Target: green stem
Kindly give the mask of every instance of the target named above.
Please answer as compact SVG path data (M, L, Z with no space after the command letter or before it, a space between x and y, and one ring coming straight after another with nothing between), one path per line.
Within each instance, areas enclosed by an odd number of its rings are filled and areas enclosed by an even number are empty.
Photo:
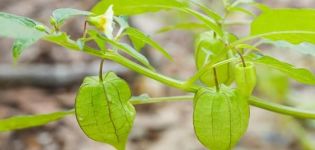
M246 65L245 60L242 54L237 50L236 51L239 56L240 56L242 63L242 64L245 69Z
M103 82L103 69L104 61L106 60L102 59L100 63L99 72L99 81L102 82Z
M257 97L251 96L249 100L249 103L254 106L267 110L278 113L295 117L300 118L302 118L315 119L315 112L302 110L295 108L290 107L274 103L268 102L267 101ZM165 102L185 101L193 100L192 99L194 98L193 95L186 95L188 96L184 96L164 97L155 98L141 99L132 99L130 100L132 104L136 105L141 104L147 104Z
M213 67L214 81L215 79L216 92L219 92L220 90L218 79L217 74L216 68L214 67Z
M188 84L184 82L173 79L163 75L159 74L137 64L117 54L109 51L105 53L88 47L84 47L84 52L91 55L99 57L104 59L108 59L116 62L132 70L156 80L167 85L189 92L195 92L199 87L195 85L191 86L187 86ZM256 97L250 97L249 102L251 105L282 114L294 116L294 117L305 118L315 119L315 112L311 112L297 109L281 105L268 102ZM189 99L193 99L193 95L188 97L178 97L173 99L169 97L167 98L158 98L160 99L155 98L152 102L149 100L142 101L138 100L134 100L134 104L143 104L161 102L186 100ZM73 50L80 51L73 43L66 43L70 45L66 47ZM228 60L224 62L223 61L214 65L209 66L215 67L221 64L233 61L236 59L234 58ZM50 41L48 38L44 40ZM200 72L196 73L200 75ZM59 42L58 44L62 45Z
M251 105L267 110L268 110L279 113L292 116L299 118L304 118L315 119L315 112L308 111L296 109L291 107L285 106L278 104L267 102L264 100L260 98L252 96L253 97L250 97L249 101Z
M104 53L103 51L97 50L94 49L87 46L84 47L83 50L80 50L75 43L75 42L59 43L52 40L46 37L44 40L55 43L61 46L68 45L64 48L67 48L76 51L82 51L86 53L87 54L101 58L111 60L116 62L134 71L144 75L148 77L158 81L166 85L180 89L189 92L195 92L198 88L198 87L194 85L190 86L185 86L185 82L174 79L160 74L144 67L122 56L117 53L111 51L107 51Z
M168 97L164 97L152 98L144 99L138 98L140 99L134 98L133 97L130 101L131 103L135 105L142 104L161 103L159 102L168 102L185 101L191 101L193 98L193 96L189 95L185 96L178 96Z
M105 56L105 58L116 62L134 71L144 75L148 77L158 81L166 85L189 92L194 92L196 91L198 87L196 86L190 86L188 87L184 86L184 82L178 80L165 76L153 71L146 68L138 64L133 62L118 54L114 53L106 53Z

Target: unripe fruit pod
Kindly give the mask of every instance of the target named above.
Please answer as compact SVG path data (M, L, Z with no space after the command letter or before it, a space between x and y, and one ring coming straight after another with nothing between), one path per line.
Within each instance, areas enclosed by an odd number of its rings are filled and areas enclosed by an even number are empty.
M246 66L244 67L243 63L240 63L236 65L234 71L235 77L235 81L237 85L237 89L239 90L240 94L242 94L244 96L250 96L252 93L255 87L256 83L256 70L253 62L245 62Z
M201 143L207 148L211 150L230 150L240 139L246 131L248 126L249 116L249 108L248 101L242 96L240 96L237 90L221 85L220 91L218 92L213 88L200 88L195 95L194 100L194 107L193 120L195 133Z
M198 70L204 67L205 67L205 65L209 63L214 64L221 61L228 59L230 54L229 54L228 50L225 45L225 42L230 42L235 40L237 38L233 35L228 33L226 33L226 39L220 39L216 37L214 32L212 31L208 31L210 32L205 32L200 34L195 43L196 46L195 55L196 66ZM217 76L218 82L221 83L228 85L233 82L233 69L234 65L230 63L219 66L219 67L215 68L217 69ZM215 81L213 71L214 70L210 69L208 71L203 74L200 78L201 82L211 87L215 85Z
M76 117L80 127L87 136L93 140L113 145L117 150L124 150L130 132L132 128L136 113L135 109L129 101L131 97L131 92L127 83L127 82L120 78L113 72L109 72L104 74L102 80L97 76L86 77L78 92L76 99L75 108Z

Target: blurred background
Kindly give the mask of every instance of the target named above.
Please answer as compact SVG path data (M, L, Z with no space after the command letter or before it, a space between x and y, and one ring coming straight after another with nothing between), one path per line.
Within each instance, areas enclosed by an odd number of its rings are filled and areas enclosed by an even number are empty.
M43 41L39 42L26 50L23 54L18 64L14 64L11 55L11 48L12 40L0 38L0 119L16 115L44 113L70 109L73 107L76 92L85 75L97 75L99 59L81 53L67 50ZM192 123L192 102L176 102L174 103L164 103L136 106L137 116L127 147L128 150L204 150L203 146L198 142L194 134ZM310 120L300 120L252 107L249 130L235 149L240 150L315 150L315 122ZM144 53L161 73L183 80L191 76L195 71L193 55L195 32L187 31L173 31L166 33L156 34L157 30L166 25L174 24L190 17L171 11L134 16L130 18L130 24L150 35L164 47L174 58L174 62L169 61L159 54L146 48ZM0 150L113 150L110 146L92 141L85 136L77 124L74 116L69 116L60 121L52 123L45 126L10 132L0 133ZM315 87L299 84L289 79L283 74L267 68L258 67L259 81L255 94L275 102L306 109L315 110ZM47 24L53 10L57 8L66 7L89 10L98 0L0 0L0 11L12 13L32 18ZM114 63L107 62L104 69L115 71L122 77L128 81L132 87L134 96L146 93L153 97L181 95L186 94L181 91L167 87L157 82L130 71ZM275 48L267 44L260 46L266 54L270 54L284 61L315 71L315 60L313 55L300 53L293 49L285 48ZM263 3L272 7L302 7L315 8L315 0L259 0ZM72 38L79 38L82 34L84 19L79 17L68 21L63 29L71 34ZM248 34L248 26L244 25L228 27L230 31L242 36ZM223 9L221 2L216 0L208 0L204 2L221 13ZM243 20L250 19L243 14L237 13L230 16L231 20Z

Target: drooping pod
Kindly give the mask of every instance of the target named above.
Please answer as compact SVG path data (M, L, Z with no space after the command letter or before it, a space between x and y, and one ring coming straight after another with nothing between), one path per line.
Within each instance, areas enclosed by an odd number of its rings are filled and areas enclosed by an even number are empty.
M199 70L204 67L209 63L213 65L214 64L221 61L228 59L230 56L230 52L225 45L226 42L234 41L236 38L234 35L227 33L225 37L227 39L219 38L217 37L213 31L208 31L210 32L205 32L200 34L197 39L195 43L195 61L197 69ZM217 78L219 83L222 83L228 85L233 82L233 68L234 64L229 63L216 67L218 76ZM215 85L214 80L213 71L214 70L210 69L208 71L203 74L200 78L201 82L211 87Z
M201 143L207 148L211 150L230 150L240 139L246 131L248 126L249 116L249 106L247 100L242 95L241 97L237 90L221 85L220 91L218 92L213 88L200 88L195 95L194 100L194 107L193 120L195 133Z
M235 81L237 85L237 88L242 95L247 97L251 95L255 87L256 83L256 71L255 66L253 62L246 62L245 65L245 67L243 63L236 64L234 71L235 77Z
M135 117L135 110L133 106L129 101L131 97L131 92L127 83L112 72L107 72L103 77L103 81L99 81L99 77L95 76L85 78L83 83L80 88L76 98L75 110L78 123L85 134L90 138L97 141L113 145L116 149L120 150L124 150L128 136L128 135L132 128Z

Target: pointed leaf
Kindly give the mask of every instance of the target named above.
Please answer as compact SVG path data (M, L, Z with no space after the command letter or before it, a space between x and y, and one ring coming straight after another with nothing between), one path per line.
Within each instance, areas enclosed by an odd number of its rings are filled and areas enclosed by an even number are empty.
M120 28L125 29L129 27L128 21L128 17L126 16L122 16L118 17L114 17L114 20L119 24Z
M13 44L12 49L13 58L15 62L17 62L25 48L29 47L31 45L36 42L37 41L35 41L32 39L16 39Z
M132 43L134 48L138 51L141 52L144 47L145 47L146 43L144 41L140 40L134 36L129 36L130 39Z
M76 104L75 104L77 120L81 128L88 137L96 141L111 144L119 150L124 150L127 141L128 135L132 128L135 117L135 110L133 106L129 101L131 97L131 92L127 83L123 80L116 76L112 71L103 75L103 81L100 81L98 76L93 77L89 77L85 78L76 98Z
M310 43L303 42L303 43L296 45L290 43L285 41L277 41L265 40L264 43L269 44L271 44L278 48L292 49L293 50L301 53L310 55L315 56L315 45Z
M303 42L315 43L315 18L314 20L315 13L315 9L267 9L253 21L251 25L251 35L256 36L267 38L273 40L285 40L291 43L295 44L299 44Z
M130 27L126 29L125 34L126 34L133 38L131 39L137 40L136 43L142 42L147 44L151 46L156 49L163 54L166 58L171 59L172 59L168 52L161 47L158 43L154 41L148 36L143 33L137 29Z
M185 12L195 17L204 23L208 28L212 30L217 33L219 37L223 37L223 31L222 29L215 20L212 19L207 16L200 13L194 10L186 8L182 8L184 9L181 9L181 11Z
M22 129L39 126L47 124L51 122L59 120L63 118L68 115L73 114L74 112L73 110L69 110L71 111L58 112L47 114L36 115L22 116L18 116L0 120L0 132L7 131Z
M15 15L2 12L0 12L0 30L1 28L0 36L1 36L18 39L27 39L31 40L36 41L45 35L45 32L38 30L36 27L40 25L43 26L43 25L31 19L25 17L17 16Z
M229 11L234 12L241 12L250 16L255 17L256 15L252 12L242 7L233 7L229 8Z
M81 50L80 45L75 41L71 40L69 36L65 33L64 32L61 32L57 33L51 34L47 36L46 35L44 39L51 42L59 45L69 49L80 50Z
M253 60L257 63L265 65L274 69L276 69L284 73L295 80L305 84L315 85L315 75L311 72L308 70L301 68L296 68L296 67L292 65L278 60L272 57L268 56L258 56Z
M115 47L131 56L138 61L147 67L152 70L154 70L154 69L151 65L150 63L145 56L144 56L136 50L127 44L123 43L119 43L115 41L110 40L109 43L113 45Z
M189 9L189 1L183 0L158 0L160 1L152 0L103 0L97 4L92 10L92 12L97 14L101 14L104 12L104 8L106 8L110 5L114 4L114 9L115 15L134 15L143 13L148 12L152 12L161 10L166 9L175 9L189 14L195 17L206 24L208 28L215 31L221 37L223 37L223 32L221 28L214 19L212 19L209 17L205 15L191 9Z
M14 60L17 61L19 57L25 48L29 47L29 46L37 41L41 38L46 34L45 31L46 27L43 25L33 20L28 18L2 12L0 12L0 30L1 28L0 36L2 36L16 39L16 40L13 45L12 50Z
M103 39L105 41L112 45L114 47L118 49L131 56L138 61L147 67L152 70L154 70L154 69L151 65L150 63L145 56L144 56L139 52L127 44L123 43L120 43L116 41L109 39L103 36L99 35L98 37Z
M193 22L189 22L185 23L180 23L173 25L164 27L158 30L157 33L161 33L170 31L175 30L190 30L203 29L203 30L207 29L207 26L205 24Z
M248 126L249 118L249 105L247 99L238 94L237 90L222 85L218 92L213 88L200 88L197 92L194 98L194 104L193 121L195 133L199 140L203 145L209 149L214 150L227 150L231 149L235 146L246 131Z
M95 42L101 50L105 50L106 48L106 44L102 37L100 37L99 33L97 31L93 30L88 30L88 32L87 32L91 38L93 38Z
M59 24L59 25L64 23L64 21L74 16L87 16L91 14L90 12L86 11L79 10L71 8L59 8L61 9L57 9L53 11L53 16L56 20L56 23Z
M114 5L114 9L115 15L132 15L139 14L147 12L153 12L165 9L175 8L186 7L187 5L188 4L179 0L129 0L102 0L99 2L93 7L92 12L96 14L102 14L106 11L104 9L113 4Z
M192 1L190 2L194 4L199 7L200 7L200 9L204 12L210 17L216 21L219 21L223 19L221 16L214 11L210 9L205 5L200 2Z

